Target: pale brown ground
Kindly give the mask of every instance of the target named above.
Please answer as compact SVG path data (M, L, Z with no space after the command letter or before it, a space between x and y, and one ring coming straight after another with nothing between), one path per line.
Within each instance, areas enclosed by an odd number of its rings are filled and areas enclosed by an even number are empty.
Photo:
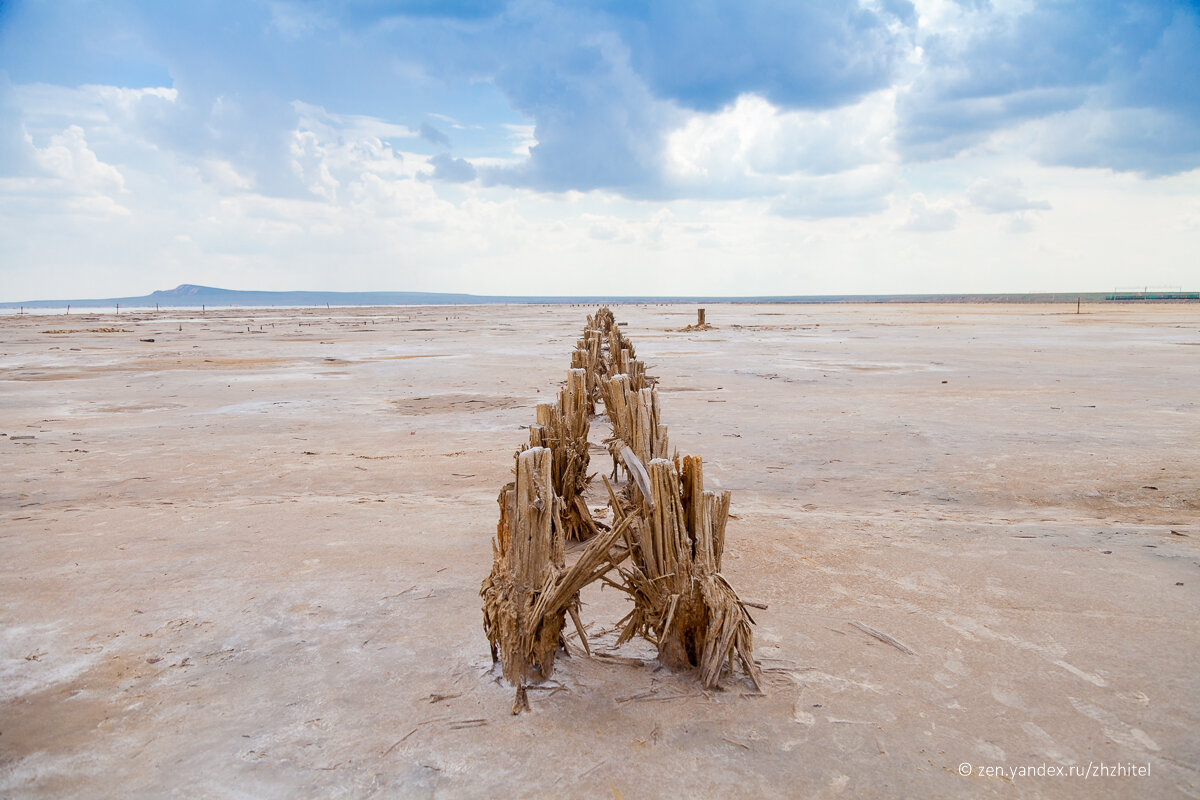
M218 312L0 318L0 795L107 797L485 796L768 797L819 796L1200 797L1200 306L1069 308L1042 306L709 306L710 332L667 332L695 320L693 307L615 306L615 313L660 384L664 419L680 452L704 455L708 484L734 491L725 571L744 598L770 604L757 617L756 652L767 671L767 696L753 698L739 675L706 697L691 677L657 670L647 645L623 647L624 660L559 658L555 691L531 692L534 713L511 717L512 688L497 683L482 632L478 585L489 570L498 494L538 403L555 391L589 307L499 307ZM960 777L959 763L1008 767L1148 763L1150 777ZM624 614L626 600L591 587L583 615L598 634ZM852 621L889 633L913 651L913 656L863 634ZM42 333L114 326L131 333ZM594 469L608 471L608 456L595 451Z

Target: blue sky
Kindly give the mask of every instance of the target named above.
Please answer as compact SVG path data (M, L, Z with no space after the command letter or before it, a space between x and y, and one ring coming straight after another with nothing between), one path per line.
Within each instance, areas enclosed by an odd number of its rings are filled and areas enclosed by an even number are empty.
M1110 290L1121 285L1200 287L1200 3L997 0L881 0L802 2L573 2L382 0L163 3L18 0L0 5L0 300L139 294L185 282L249 289L416 290L528 294L771 294Z

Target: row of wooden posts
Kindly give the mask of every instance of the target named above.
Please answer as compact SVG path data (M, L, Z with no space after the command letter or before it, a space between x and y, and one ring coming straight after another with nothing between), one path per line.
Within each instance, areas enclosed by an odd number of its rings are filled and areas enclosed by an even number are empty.
M694 669L705 688L716 688L723 672L739 663L745 676L760 689L760 673L752 653L752 617L721 571L730 494L705 491L700 456L669 457L668 429L661 422L655 384L608 308L600 308L588 321L571 357L571 369L555 403L538 404L527 444L516 454L515 477L499 494L500 517L493 545L493 569L481 586L485 632L505 678L518 688L513 713L528 708L526 684L550 677L557 652L565 647L566 616L572 619L585 650L591 653L580 614L580 589L599 580L630 595L634 608L619 622L618 646L640 635L656 645L660 662L675 669ZM613 482L622 467L629 480L615 484L602 476L612 514L611 525L593 516L583 496L593 476L588 476L590 422L601 402L614 433L606 442L613 461ZM589 541L574 565L566 566L566 541Z

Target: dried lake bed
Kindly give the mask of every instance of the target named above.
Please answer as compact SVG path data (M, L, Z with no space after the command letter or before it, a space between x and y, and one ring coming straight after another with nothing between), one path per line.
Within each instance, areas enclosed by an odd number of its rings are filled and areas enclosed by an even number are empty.
M583 597L597 657L560 658L550 687L530 694L534 713L511 717L512 689L497 682L482 629L478 585L490 568L499 492L538 403L555 393L590 305L251 310L0 317L0 794L7 796L540 796L1200 797L1200 350L1200 306L929 305L708 305L710 331L684 332L695 307L621 304L612 308L658 383L664 421L679 452L704 455L707 483L733 492L724 570L745 599L759 602L754 650L766 672L764 697L732 678L721 692L702 694L692 676L656 669L649 645L609 650L625 599L592 586ZM1098 765L1145 767L1145 774L1078 776ZM911 653L863 633L863 627L887 633ZM592 470L608 472L608 454L596 448Z

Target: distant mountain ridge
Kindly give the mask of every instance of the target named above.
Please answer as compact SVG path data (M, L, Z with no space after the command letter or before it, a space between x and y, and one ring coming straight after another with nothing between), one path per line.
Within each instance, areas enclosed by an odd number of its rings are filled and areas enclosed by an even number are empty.
M555 296L495 296L458 293L413 292L254 291L226 289L189 284L182 284L172 289L158 290L143 296L94 299L71 299L0 302L0 308L108 308L116 306L129 308L180 307L273 307L520 304L599 303L657 303L668 302L691 303L956 303L1070 303L1080 299L1092 302L1130 299L1106 293L944 294L812 295L771 296L629 296L607 295ZM1197 300L1197 293L1185 293L1185 297L1168 299Z

